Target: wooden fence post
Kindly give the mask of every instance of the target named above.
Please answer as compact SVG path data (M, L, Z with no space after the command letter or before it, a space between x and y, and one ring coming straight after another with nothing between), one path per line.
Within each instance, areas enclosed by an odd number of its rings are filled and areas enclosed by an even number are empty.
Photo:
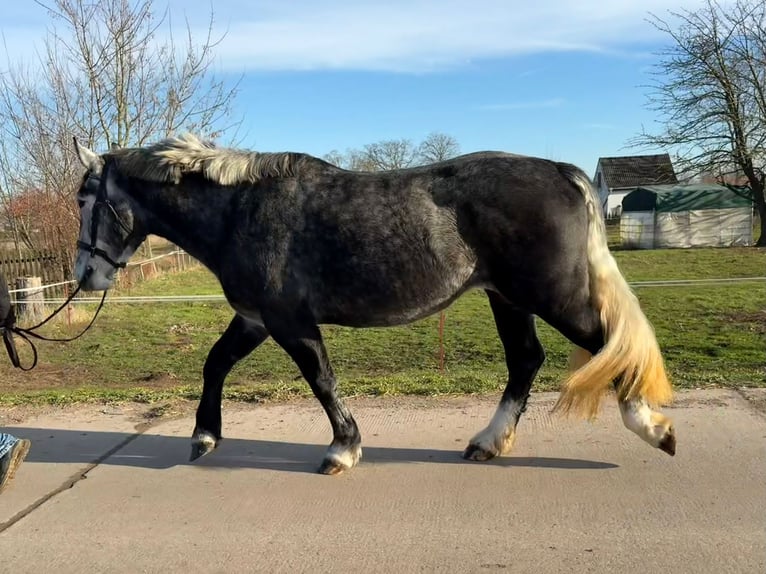
M70 304L66 306L67 312L67 323L71 328L72 322L72 307L74 307ZM64 293L65 299L69 299L70 289L69 284L65 284L64 289Z
M43 320L44 316L44 294L42 288L42 279L39 277L21 277L16 279L16 287L19 291L16 296L19 319L27 323L36 324Z
M445 366L445 360L444 337L444 329L446 321L446 311L441 311L439 319L439 370L441 374L444 374Z

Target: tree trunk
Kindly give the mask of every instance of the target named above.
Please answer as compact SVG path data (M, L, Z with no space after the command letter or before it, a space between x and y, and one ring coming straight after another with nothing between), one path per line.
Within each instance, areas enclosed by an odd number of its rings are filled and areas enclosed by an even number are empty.
M753 196L754 201L760 220L760 224L759 237L755 244L758 247L766 247L766 201L764 197L764 184L762 180L758 185L752 186Z
M753 195L753 200L760 219L760 232L759 237L755 243L755 247L766 247L766 199L764 196L764 189L766 186L766 175L755 169L752 162L752 158L748 157L741 165L742 170L746 177Z

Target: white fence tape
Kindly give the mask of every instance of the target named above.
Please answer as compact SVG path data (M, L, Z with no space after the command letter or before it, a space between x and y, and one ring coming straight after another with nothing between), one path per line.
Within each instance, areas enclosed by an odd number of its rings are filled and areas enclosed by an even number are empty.
M184 250L176 250L171 252L140 261L134 262L128 262L127 265L128 267L139 266L162 259L169 256L181 254L185 254Z
M24 293L37 293L49 289L70 284L77 284L77 280L71 280L52 284L48 284L37 287L10 290L9 294ZM140 266L149 263L174 255L185 254L185 251L181 250L176 250L147 259L135 262L128 262L127 266L130 267ZM50 299L46 301L54 302L59 300L57 299ZM64 299L60 299L60 303L64 301Z
M10 294L21 293L36 293L41 292L47 289L69 284L75 284L78 282L75 280L69 280L71 281L66 281L52 284L48 284L37 287L10 290L9 292Z
M746 277L744 278L723 278L701 279L675 280L667 280L645 281L629 283L632 288L648 287L689 286L708 286L731 283L738 283L766 281L766 277Z
M121 296L107 297L106 302L129 304L156 303L186 303L209 302L220 302L227 301L223 295L170 295L168 296ZM707 286L713 286L726 284L756 282L766 281L766 276L762 277L728 278L698 279L651 281L643 281L630 283L631 288L658 287ZM96 297L78 297L71 302L80 304L101 302L101 296ZM62 298L44 299L45 304L61 304L66 300Z

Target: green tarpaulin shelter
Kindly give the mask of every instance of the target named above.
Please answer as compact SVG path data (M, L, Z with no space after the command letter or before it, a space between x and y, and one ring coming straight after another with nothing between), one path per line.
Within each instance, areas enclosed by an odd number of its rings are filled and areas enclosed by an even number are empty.
M627 247L648 248L751 245L753 240L752 234L753 216L751 194L748 188L709 184L691 184L687 185L659 185L638 187L626 195L622 202L620 230L622 244Z

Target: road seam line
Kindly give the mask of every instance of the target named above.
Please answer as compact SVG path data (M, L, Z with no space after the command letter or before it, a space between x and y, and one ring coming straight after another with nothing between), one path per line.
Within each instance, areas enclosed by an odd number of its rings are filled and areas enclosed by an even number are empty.
M47 502L59 494L74 487L79 482L87 478L88 473L99 466L103 462L142 435L153 425L148 424L137 428L138 432L129 436L90 463L83 469L66 479L62 485L42 497L4 522L0 524L0 534L27 516Z

